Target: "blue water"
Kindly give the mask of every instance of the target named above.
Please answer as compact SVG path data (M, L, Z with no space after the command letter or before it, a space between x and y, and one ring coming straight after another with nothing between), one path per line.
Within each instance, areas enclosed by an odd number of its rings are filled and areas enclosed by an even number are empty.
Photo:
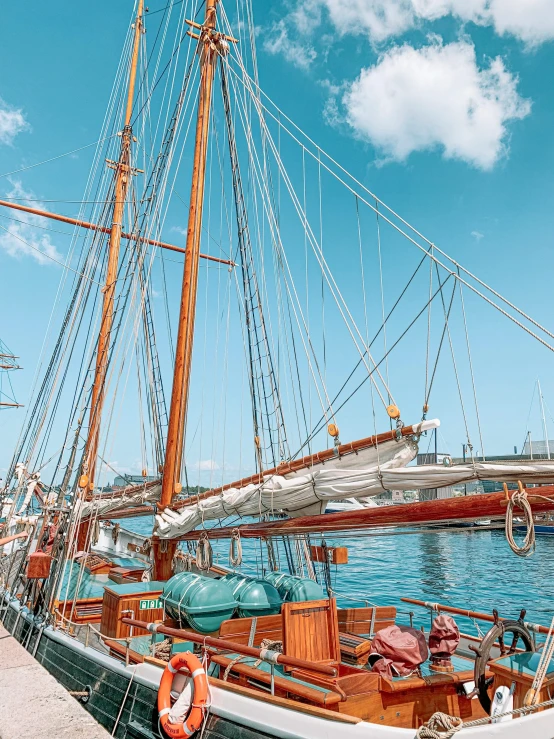
M409 610L414 612L416 625L429 626L429 611L400 602L400 597L409 597L489 613L496 607L502 617L517 618L522 607L527 609L525 620L549 626L554 613L554 537L538 536L536 552L529 558L519 558L508 547L503 530L488 531L465 529L461 531L443 531L434 533L390 532L353 537L326 537L327 545L348 546L350 563L332 568L333 586L338 593L370 601L379 605L393 605L404 612L399 620L407 621ZM243 571L252 574L259 566L261 556L260 543L243 540L244 558ZM214 561L228 567L228 542L213 541ZM151 531L151 523L142 518L124 525L146 535ZM461 629L475 633L476 629L472 622L456 617ZM281 549L280 556L283 571L286 560ZM487 624L480 623L483 631L489 630ZM321 543L319 539L313 538L311 544ZM263 549L264 567L268 563ZM363 605L359 599L351 605ZM349 602L339 597L344 606Z

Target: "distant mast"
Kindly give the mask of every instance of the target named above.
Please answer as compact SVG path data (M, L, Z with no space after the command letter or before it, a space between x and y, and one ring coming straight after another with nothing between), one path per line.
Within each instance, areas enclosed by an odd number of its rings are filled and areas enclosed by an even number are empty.
M19 358L12 353L4 343L0 339L0 410L12 408L21 408L23 405L16 402L10 380L6 374L14 370L19 370L23 368L16 362ZM10 389L9 395L2 387L2 381L5 372Z

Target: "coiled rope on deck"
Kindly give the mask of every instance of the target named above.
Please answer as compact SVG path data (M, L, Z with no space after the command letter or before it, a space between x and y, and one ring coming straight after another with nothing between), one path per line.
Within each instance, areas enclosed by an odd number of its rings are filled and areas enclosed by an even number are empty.
M417 730L416 739L449 739L455 734L463 728L463 720L458 717L454 717L441 712L437 712L432 715L428 721Z
M472 728L489 724L492 720L492 716L487 716L467 722L463 722L462 718L450 716L440 712L433 714L426 724L421 726L416 732L415 739L449 739L454 734L464 728ZM544 708L550 708L554 707L554 698L540 703L529 705L495 714L494 719L497 721L505 717L510 717L525 716ZM446 728L441 732L441 726L446 727L449 721L452 725L452 728ZM453 725L456 721L460 722L458 726Z

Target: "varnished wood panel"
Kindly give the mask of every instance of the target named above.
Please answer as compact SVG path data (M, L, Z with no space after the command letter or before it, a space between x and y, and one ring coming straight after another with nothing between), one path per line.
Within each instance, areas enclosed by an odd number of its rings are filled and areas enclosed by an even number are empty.
M337 712L334 708L331 710L322 707L302 704L297 701L278 696L273 696L266 693L263 697L264 701L290 709L297 712L316 716L327 720L354 724L359 723L362 719ZM251 698L260 699L260 692L250 687L246 687L235 683L225 682L219 678L209 677L209 683L219 688L228 690Z
M371 626L374 609L375 613L373 627L374 632L378 631L394 624L397 612L395 607L366 607L362 608L347 608L338 610L338 622L340 631L351 633L357 635L369 635Z
M332 705L336 704L341 700L341 696L330 688L327 693L293 681L287 678L276 675L274 678L274 686L285 695L293 695L315 704ZM271 685L271 675L267 672L239 662L232 666L231 672L236 674L265 685ZM211 655L211 661L221 666L221 675L232 660L222 655Z
M285 603L282 607L284 653L307 661L339 663L340 659L339 629L338 625L336 603L335 598L297 603Z
M103 606L103 602L102 598L94 598L90 599L78 599L76 602L72 601L61 601L54 604L57 609L62 613L64 617L69 619L73 622L78 624L91 623L100 623L102 615Z
M427 686L419 690L399 691L391 693L377 692L349 697L346 701L338 704L338 710L377 724L402 728L416 729L429 719L432 714L438 711L460 717L465 721L484 717L485 713L477 699L471 699L458 695L455 685L445 685L434 688Z
M252 628L253 618L239 618L237 619L230 619L223 622L219 631L219 637L243 645L248 645ZM278 640L282 640L282 618L279 613L278 615L257 616L254 638L252 646L259 646L263 639Z

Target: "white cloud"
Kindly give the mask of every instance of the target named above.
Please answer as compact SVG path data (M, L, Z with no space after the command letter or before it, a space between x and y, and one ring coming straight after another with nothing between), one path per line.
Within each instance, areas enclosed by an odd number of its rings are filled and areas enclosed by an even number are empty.
M400 35L425 21L432 21L451 15L464 22L472 21L481 25L491 25L499 35L507 34L515 36L529 45L536 45L554 38L554 14L551 0L301 0L288 18L301 33L307 33L325 22L324 11L340 34L366 34L375 42L380 42L388 38Z
M484 237L484 234L483 234L480 232L475 230L473 231L472 231L470 235L475 239L478 244Z
M9 105L0 97L0 144L11 145L15 137L21 132L30 128L22 111Z
M374 66L364 69L343 96L347 122L359 136L370 141L385 158L403 162L414 151L440 150L445 158L463 160L481 169L490 169L506 151L507 121L526 117L530 110L530 103L517 93L517 79L506 70L500 57L492 60L488 68L480 70L477 65L474 47L466 41L444 45L439 38L430 45L418 50L408 45L392 48L382 55Z
M173 226L170 230L178 233L181 235L186 236L187 234L187 229L179 226Z
M52 243L48 234L35 226L45 226L48 222L42 217L18 211L9 211L17 221L0 219L0 247L9 255L18 259L24 256L31 256L40 264L51 264L49 257L63 262L64 258ZM29 201L34 198L34 193L25 191L20 182L15 182L7 196L11 198L18 198L18 203L27 204L31 206L37 206L36 202ZM41 203L41 209L46 209Z
M201 460L195 464L191 465L192 470L196 469L202 471L211 471L219 469L219 464L215 460L209 459Z
M284 20L280 20L271 27L266 33L263 46L265 50L271 54L282 54L286 60L298 67L306 70L317 57L317 53L309 43L300 43L290 38L287 24Z
M490 13L496 29L499 34L508 34L516 36L531 45L536 45L554 38L554 8L551 0L490 0Z

